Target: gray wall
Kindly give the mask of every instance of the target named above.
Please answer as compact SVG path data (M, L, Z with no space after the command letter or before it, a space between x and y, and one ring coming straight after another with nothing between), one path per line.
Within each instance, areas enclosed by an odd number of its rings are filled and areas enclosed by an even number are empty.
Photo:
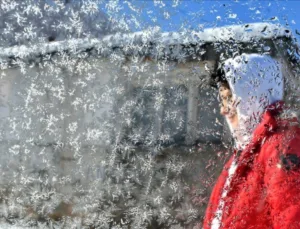
M195 196L208 196L212 186L205 186L204 178L215 179L223 161L216 156L220 145L223 129L216 99L216 92L206 85L209 74L204 67L213 69L213 63L192 62L179 64L147 61L137 63L133 60L122 64L114 64L114 60L92 58L82 59L73 59L67 56L58 56L50 62L44 62L21 68L1 69L1 98L0 121L1 129L0 142L1 184L8 187L11 196L20 197L24 203L20 207L36 206L35 212L45 209L49 212L58 211L61 202L70 202L77 212L84 212L83 208L102 195L113 199L119 195L116 188L108 191L111 184L136 193L137 206L141 197L146 193L149 198L166 184L165 193L172 194L172 182L177 182L184 198L179 198L181 203L192 204L188 197L191 193L184 193L184 182L190 189L193 185L202 191ZM48 200L46 206L44 200L32 198L31 193L35 186L39 187L37 193L44 194L54 192L55 198ZM195 209L193 222L200 221L208 200L198 205L192 205ZM169 177L169 172L164 170L165 181L160 178L160 168L165 169L170 166L176 169L182 166L182 174ZM144 169L145 163L152 158L161 162L152 164L149 171ZM174 209L169 208L170 215L176 218L176 206L174 201ZM137 179L126 183L125 175ZM162 199L174 198L175 192L173 196L162 194ZM141 192L134 190L140 181ZM206 167L212 160L216 160L210 168ZM167 162L174 159L175 154L178 158L171 164ZM156 185L151 183L149 179L155 181ZM85 191L79 192L81 186ZM181 162L175 162L179 157ZM91 209L91 214L97 213ZM59 214L69 214L63 211Z

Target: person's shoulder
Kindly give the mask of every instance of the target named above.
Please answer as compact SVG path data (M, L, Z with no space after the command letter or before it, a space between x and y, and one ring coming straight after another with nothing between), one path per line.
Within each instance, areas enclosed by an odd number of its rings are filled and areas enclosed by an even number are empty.
M278 129L274 135L272 147L273 154L278 162L278 166L287 171L294 170L300 170L300 126L299 121L297 117L290 117L286 118L282 118L278 120L279 125Z

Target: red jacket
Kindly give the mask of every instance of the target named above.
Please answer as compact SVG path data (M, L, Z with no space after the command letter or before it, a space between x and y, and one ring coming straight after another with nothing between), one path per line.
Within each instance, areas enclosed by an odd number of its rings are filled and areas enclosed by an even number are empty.
M220 228L249 229L265 229L269 228L276 229L287 229L300 228L300 129L299 124L296 118L282 119L278 117L278 109L274 109L279 103L269 107L263 115L260 123L255 129L252 140L242 152L238 152L235 150L233 155L225 166L212 192L205 216L203 229L212 229L211 224L215 216L220 200L224 185L228 175L228 170L234 157L237 157L237 167L230 184L226 197L222 199L224 204Z

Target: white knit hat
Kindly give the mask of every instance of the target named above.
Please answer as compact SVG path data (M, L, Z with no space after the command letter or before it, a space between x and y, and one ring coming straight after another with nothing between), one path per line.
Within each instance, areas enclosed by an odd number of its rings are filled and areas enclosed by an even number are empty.
M237 130L233 130L228 121L228 123L231 131L236 141L237 148L244 148L246 144L248 144L251 139L253 131L259 122L262 114L267 106L275 102L283 99L284 87L283 78L281 70L281 64L277 61L268 55L250 54L243 54L234 58L227 59L224 63L223 69L224 69L226 78L233 95L233 99L241 100L237 108L238 119L239 125Z

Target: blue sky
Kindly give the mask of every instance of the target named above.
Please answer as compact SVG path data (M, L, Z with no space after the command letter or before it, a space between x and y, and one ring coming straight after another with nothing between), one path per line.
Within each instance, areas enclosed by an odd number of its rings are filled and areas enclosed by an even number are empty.
M197 0L166 0L162 1L158 0L120 0L119 3L120 8L117 13L120 16L125 17L132 31L137 31L145 29L150 26L158 26L164 31L178 31L188 29L200 30L204 28L218 26L256 22L268 22L279 23L287 27L291 28L298 40L300 40L300 36L295 34L296 29L300 32L300 0L288 1L261 1L253 0L227 1L223 0L219 1L213 0L209 1Z

